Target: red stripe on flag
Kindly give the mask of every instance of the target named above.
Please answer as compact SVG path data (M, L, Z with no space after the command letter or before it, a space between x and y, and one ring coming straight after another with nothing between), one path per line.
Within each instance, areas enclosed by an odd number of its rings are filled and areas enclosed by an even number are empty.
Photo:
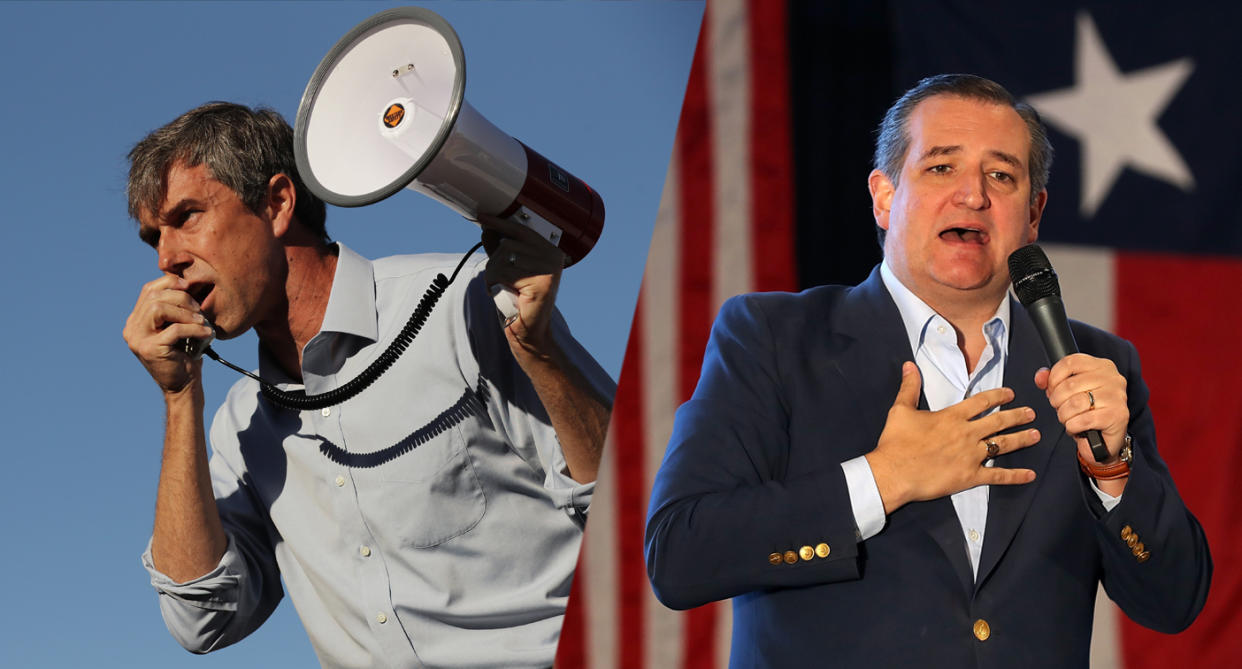
M584 621L586 614L586 602L584 598L584 585L586 580L584 568L587 562L584 543L580 554L562 627L555 660L555 666L561 669L586 669L586 659L587 628Z
M794 233L794 200L787 34L787 8L785 3L765 0L748 0L751 73L751 118L752 238L755 291L797 289L796 271L792 240Z
M706 66L710 46L704 30L697 45L691 69L677 137L680 155L679 245L680 259L678 292L680 297L678 329L679 371L677 379L679 402L689 399L697 382L712 321L714 231L712 125ZM716 605L712 604L685 612L683 635L683 668L688 669L715 669L714 647L716 620ZM704 12L712 12L709 5Z
M714 215L712 169L713 162L710 109L706 79L707 39L699 39L693 60L676 140L680 150L679 207L681 218L679 229L680 266L678 271L680 303L677 344L679 351L678 402L689 399L697 382L712 320L712 283L713 219Z
M618 619L620 640L618 667L643 667L645 645L643 608L649 586L646 574L643 547L647 493L644 483L644 431L645 421L642 398L644 383L642 368L643 349L641 332L643 327L642 308L643 297L640 293L621 373L611 421L614 451L611 455L613 467L611 484L614 490L617 542L618 554L623 557L618 563Z
M1242 600L1242 571L1238 567L1239 542L1236 531L1236 483L1242 477L1242 396L1237 391L1237 379L1242 378L1242 357L1236 353L1242 338L1242 316L1231 301L1217 301L1211 296L1242 284L1242 260L1118 252L1116 264L1116 332L1137 346L1143 365L1143 376L1151 391L1150 408L1156 421L1160 452L1169 467L1182 498L1204 527L1215 564L1210 593L1204 610L1189 630L1174 636L1153 632L1126 619L1122 623L1122 646L1126 669L1148 669L1185 665L1189 657L1193 666L1234 666L1242 652L1242 641L1228 631L1235 628L1238 603Z

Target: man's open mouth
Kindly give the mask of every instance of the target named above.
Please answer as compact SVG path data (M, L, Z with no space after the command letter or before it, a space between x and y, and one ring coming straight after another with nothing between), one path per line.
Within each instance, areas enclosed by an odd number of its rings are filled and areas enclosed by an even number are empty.
M208 296L214 290L214 284L210 283L193 284L187 292L194 298L201 307L204 303Z
M960 227L954 227L945 230L940 233L940 237L948 241L957 241L969 243L982 244L987 241L986 235L979 229Z

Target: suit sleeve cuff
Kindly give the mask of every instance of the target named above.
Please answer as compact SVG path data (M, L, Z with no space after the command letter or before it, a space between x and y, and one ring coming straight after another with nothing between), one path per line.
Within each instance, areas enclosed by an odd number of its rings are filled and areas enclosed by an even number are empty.
M860 540L865 540L879 533L883 528L886 520L883 503L870 466L865 456L859 456L841 464L846 481L856 526Z

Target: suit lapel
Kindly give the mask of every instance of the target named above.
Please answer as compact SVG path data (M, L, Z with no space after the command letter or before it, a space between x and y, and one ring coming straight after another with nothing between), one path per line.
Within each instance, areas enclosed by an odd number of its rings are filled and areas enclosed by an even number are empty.
M1036 369L1050 364L1038 333L1024 308L1011 298L1011 329L1009 344L1009 354L1004 373L1004 385L1014 390L1016 399L1004 408L1026 406L1035 409L1037 419L1029 426L1040 430L1041 441L1036 445L996 458L995 466L1009 468L1025 468L1035 471L1037 480L1027 485L990 487L985 538L981 553L976 588L985 581L1011 543L1046 472L1051 454L1060 440L1069 438L1047 401L1045 394L1035 386L1033 379Z
M900 383L901 364L914 358L900 313L883 283L877 266L865 282L856 287L832 316L838 322L830 324L830 329L850 336L854 341L848 355L837 356L836 363L849 396L855 399L856 415L868 423L882 426ZM967 594L972 591L974 580L960 523L950 497L909 504L889 516L887 526L894 529L912 524L922 528L940 546ZM924 395L920 393L919 409L928 410L928 404Z
M914 360L898 310L881 281L878 266L865 282L852 289L839 308L828 313L831 322L825 323L827 332L840 332L850 339L849 345L841 354L833 355L834 365L842 376L842 383L849 391L846 395L854 401L855 414L870 424L883 425L888 410L899 386L901 364L907 360Z

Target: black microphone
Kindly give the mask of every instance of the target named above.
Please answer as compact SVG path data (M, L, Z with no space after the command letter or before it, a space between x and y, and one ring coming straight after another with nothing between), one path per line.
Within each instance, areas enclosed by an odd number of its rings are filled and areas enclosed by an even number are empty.
M1037 245L1031 244L1015 250L1007 259L1014 291L1022 304L1027 310L1044 344L1045 349L1053 364L1068 355L1078 352L1076 342L1070 329L1057 277L1044 251ZM1089 430L1083 435L1088 441L1095 460L1102 463L1109 459L1109 453L1099 430Z

